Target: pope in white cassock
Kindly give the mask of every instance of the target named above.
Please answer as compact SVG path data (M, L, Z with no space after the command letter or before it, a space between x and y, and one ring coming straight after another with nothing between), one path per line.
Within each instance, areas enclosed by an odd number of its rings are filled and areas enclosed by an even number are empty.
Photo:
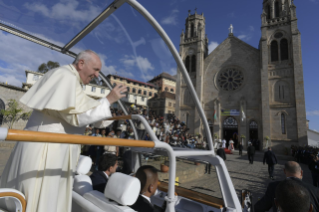
M101 69L101 61L97 54L90 50L87 50L80 53L72 64L60 67L48 72L19 100L24 104L33 109L33 112L26 126L25 130L57 133L76 134L83 134L85 129L86 125L93 123L98 127L105 127L111 123L110 121L102 121L111 117L110 105L126 95L122 94L128 90L125 86L116 86L107 97L99 100L95 100L87 96L83 91L82 86L89 83L95 77L97 77ZM8 161L1 177L1 188L13 188L19 190L25 195L27 202L26 212L71 212L73 177L80 153L80 145L18 142L15 147Z

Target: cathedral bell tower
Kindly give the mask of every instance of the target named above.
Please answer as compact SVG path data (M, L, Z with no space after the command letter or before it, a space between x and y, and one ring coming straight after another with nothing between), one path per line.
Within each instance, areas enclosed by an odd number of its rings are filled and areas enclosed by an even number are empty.
M184 29L180 37L180 55L183 61L191 79L194 87L196 89L199 100L202 102L203 88L202 81L203 83L204 58L208 56L208 40L206 36L205 29L205 19L204 14L197 14L196 9L193 15L190 10L188 16L186 19L185 28L185 33ZM177 89L181 95L177 96L177 101L176 107L177 115L180 119L189 123L187 123L191 130L195 131L191 133L202 133L202 126L198 113L195 109L195 105L192 99L189 91L182 76L178 70L177 75Z
M261 68L261 88L262 105L261 103L262 118L263 138L269 136L272 142L281 141L290 141L295 142L301 145L307 144L307 135L304 88L303 73L301 51L301 44L300 33L297 26L296 7L293 0L263 0L263 12L261 16L262 24L261 28L262 36L260 40ZM264 148L266 148L265 143L264 141Z

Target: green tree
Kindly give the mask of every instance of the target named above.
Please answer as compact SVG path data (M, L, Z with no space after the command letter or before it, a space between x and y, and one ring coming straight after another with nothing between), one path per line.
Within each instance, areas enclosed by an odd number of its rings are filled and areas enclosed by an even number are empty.
M49 61L46 63L42 63L38 68L38 72L43 73L45 73L50 70L61 66L60 65L58 62Z
M21 119L24 120L28 120L31 114L31 112L24 112L22 108L20 107L19 106L17 101L13 99L10 99L8 103L8 105L7 109L2 109L0 112L1 115L3 115L3 122L7 124L9 127L9 129L12 129L13 124Z

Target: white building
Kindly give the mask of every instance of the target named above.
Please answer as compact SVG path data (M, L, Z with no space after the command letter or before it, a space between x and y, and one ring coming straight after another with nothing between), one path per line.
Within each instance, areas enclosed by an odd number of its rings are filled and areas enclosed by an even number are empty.
M83 86L83 89L87 95L95 99L98 99L107 96L110 92L109 88L106 87L101 85L92 84L88 84ZM28 70L27 70L25 71L26 75L26 83L23 83L23 88L27 90L41 78L41 77L45 74ZM143 107L147 107L147 101L148 99L141 95L135 94L130 93L124 101L128 104L135 104L138 106Z

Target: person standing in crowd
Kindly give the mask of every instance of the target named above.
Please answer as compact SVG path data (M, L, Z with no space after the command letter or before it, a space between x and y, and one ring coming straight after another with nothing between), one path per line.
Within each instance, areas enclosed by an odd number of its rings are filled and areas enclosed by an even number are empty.
M113 154L117 156L118 156L119 150L120 149L116 146L104 146L104 154ZM117 137L114 132L113 129L108 135L107 137L112 138L117 138Z
M251 164L253 164L255 151L254 145L253 147L251 142L249 142L249 145L247 149L247 153L250 165Z
M98 76L102 65L100 58L96 53L90 50L86 50L79 53L72 64L60 67L49 71L30 88L19 101L33 110L32 114L27 123L25 130L69 134L83 134L87 125L94 123L96 127L100 128L108 126L111 122L110 121L104 122L104 120L111 117L110 105L125 96L124 92L128 92L126 86L121 87L117 86L105 97L99 100L96 100L86 95L83 90L83 85L89 84L91 80ZM17 142L6 165L1 177L1 188L10 188L17 189L24 194L28 203L26 206L26 212L70 212L72 203L73 173L76 167L80 153L80 145L44 143Z
M268 151L264 153L263 162L264 166L266 161L267 164L268 166L269 179L270 177L273 181L274 179L273 175L274 169L275 164L277 164L277 159L275 154L271 151L271 147L268 147Z
M238 146L239 154L240 155L242 156L242 152L243 148L242 142L240 142Z
M286 179L288 179L294 181L300 185L307 189L310 195L310 201L313 206L314 210L315 211L319 211L319 188L317 188L310 184L306 183L302 181L303 175L303 171L298 163L294 161L287 161L284 166L284 171L283 169ZM272 208L272 212L277 212L277 207L274 200L276 195L275 196L277 186L282 181L277 181L269 183L265 193L263 197L255 203L254 208L254 212L263 212L268 211ZM299 199L294 202L300 204L302 203ZM291 198L288 202L294 201ZM292 191L288 191L288 193L290 192Z
M226 155L224 149L224 147L223 149L221 145L220 148L216 151L218 152L216 152L219 157L221 157L225 162L226 158Z
M230 138L228 149L232 152L234 149L234 141L231 139Z
M226 146L226 140L224 138L221 143L222 143L222 148L224 148L225 150Z
M98 171L93 172L90 176L90 177L92 181L93 190L96 190L102 192L100 193L104 193L105 188L108 180L111 175L116 172L118 165L118 157L113 154L104 154L104 156L103 154L99 163L98 170Z
M319 187L319 163L318 161L319 159L318 155L312 155L312 157L310 161L308 166L311 172L312 176L313 184L315 187Z

